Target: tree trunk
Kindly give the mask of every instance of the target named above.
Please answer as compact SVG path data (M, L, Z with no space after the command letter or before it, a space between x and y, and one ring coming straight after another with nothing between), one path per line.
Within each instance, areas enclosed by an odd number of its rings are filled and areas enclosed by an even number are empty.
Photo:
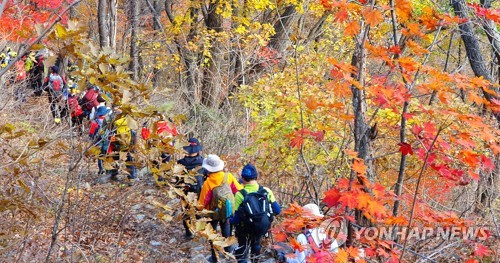
M130 63L130 70L132 73L132 79L137 81L139 74L139 52L137 43L138 39L138 30L139 32L138 23L139 10L140 6L138 1L130 1L130 19L129 17L130 23L131 32L130 55L131 60Z
M100 47L102 48L109 47L110 45L109 33L109 29L107 21L108 11L108 4L107 0L99 0L98 5L98 27L99 35Z
M117 0L108 0L109 14L109 31L110 47L114 50L112 51L116 51L116 43L117 27L116 22L117 24Z
M467 56L472 69L476 77L482 77L488 81L493 82L492 76L488 70L486 63L482 55L478 39L474 30L472 22L468 15L468 9L466 4L464 0L452 0L452 6L454 10L456 16L464 18L468 21L460 24L459 27L462 39L465 46ZM482 89L483 95L487 101L492 102L493 98L498 100L498 97L488 93ZM498 122L500 122L500 113L493 113Z
M220 96L222 87L222 80L220 76L220 66L222 59L222 55L220 51L220 45L219 41L212 39L210 42L211 46L210 51L211 56L208 62L209 64L205 66L202 85L202 96L201 101L203 105L210 107L217 108L220 104L221 100ZM209 4L207 8L202 10L205 20L205 24L208 30L212 30L216 32L222 32L222 16L216 13L216 9L218 5L218 2Z
M289 38L290 33L293 24L297 21L298 17L294 4L286 7L284 12L279 14L278 21L275 22L274 27L276 33L271 38L269 42L269 47L274 49L281 54L290 46L291 42Z

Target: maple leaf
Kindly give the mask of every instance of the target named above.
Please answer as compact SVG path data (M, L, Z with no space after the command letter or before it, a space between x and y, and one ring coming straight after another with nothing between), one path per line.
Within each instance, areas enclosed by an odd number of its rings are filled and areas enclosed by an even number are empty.
M485 156L486 155L481 155L481 159L482 165L485 170L493 171L495 167L495 166L491 159Z
M348 263L348 252L343 249L339 249L334 260L335 263Z
M341 23L346 21L347 20L349 15L348 14L347 10L345 9L340 9L338 13L335 16L334 21Z
M351 166L352 170L359 174L365 174L367 168L362 159L354 159L354 160Z
M290 244L294 250L296 250L303 251L304 249L300 243L294 238L293 237L290 241Z
M350 257L355 258L359 257L359 249L355 247L348 247L347 246L346 251L349 255Z
M365 8L363 11L363 15L366 22L371 26L375 26L382 22L384 18L383 17L382 13L379 10L370 8Z
M474 255L479 257L481 258L490 255L492 251L490 250L485 246L481 244L476 244L474 251Z
M312 131L311 136L315 137L315 141L317 142L321 142L324 138L325 137L325 133L322 131L316 131L318 132L313 132Z
M339 189L335 188L334 188L325 192L325 196L323 200L324 203L330 208L339 204L339 200L341 196Z
M351 193L344 193L339 199L339 201L342 205L342 207L355 208L357 207L358 201L356 197L356 196Z
M303 137L301 136L297 136L293 137L290 143L290 146L293 148L300 148L302 145L304 141Z
M344 34L348 36L353 36L359 33L360 31L360 27L359 22L355 21L351 21L353 22L348 23L344 31Z
M413 155L413 151L411 145L405 142L402 142L398 143L398 146L400 146L399 150L404 156L409 155L407 154Z
M477 259L471 258L466 261L464 262L467 263L479 263L479 261L475 260Z
M273 234L273 238L274 238L279 242L285 242L287 238L287 234L283 231L278 231L274 233Z
M478 181L480 180L480 175L478 173L471 171L469 171L469 175L473 180Z
M345 149L344 152L344 153L348 155L349 157L354 158L358 156L358 153L355 151L349 149Z

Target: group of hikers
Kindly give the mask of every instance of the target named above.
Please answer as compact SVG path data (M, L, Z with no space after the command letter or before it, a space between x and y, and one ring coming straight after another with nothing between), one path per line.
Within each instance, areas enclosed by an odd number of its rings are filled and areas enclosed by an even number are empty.
M224 171L225 163L219 156L212 154L202 157L203 145L195 138L189 138L188 145L183 147L185 156L175 162L184 166L185 176L195 176L188 182L182 177L174 179L177 186L182 188L185 194L192 193L198 196L197 210L209 210L211 219L210 224L214 230L220 229L222 237L230 237L234 232L239 245L224 248L226 252L233 253L238 262L246 262L250 253L252 260L260 258L262 238L267 235L275 216L280 214L281 208L272 191L258 183L259 173L254 165L248 164L241 169L240 178L236 178L232 173ZM43 57L37 57L31 73L37 77L30 83L36 96L40 96L45 90L48 94L50 109L54 122L59 125L65 117L73 127L79 127L81 132L86 118L88 125L88 136L94 147L98 149L97 163L99 175L107 175L112 180L119 180L120 166L120 157L126 158L124 163L129 185L133 185L137 177L134 153L137 142L137 132L128 125L129 119L118 106L107 107L107 95L95 85L88 85L84 92L80 92L73 82L59 75L59 67L52 66L48 75L43 79ZM159 118L150 125L148 121L143 124L140 136L144 141L145 146L154 157L148 158L148 167L157 183L173 179L166 176L162 164L171 162L174 151L174 139L179 133L172 121L161 114L155 114ZM319 234L317 229L307 226L297 238L298 242L310 249L292 251L292 256L280 255L280 261L295 263L306 262L306 255L320 253L321 249L335 250L339 244ZM183 219L186 239L190 239L194 236L188 216ZM303 209L313 216L321 216L319 207L314 204L305 205ZM211 261L218 262L218 254L212 244Z

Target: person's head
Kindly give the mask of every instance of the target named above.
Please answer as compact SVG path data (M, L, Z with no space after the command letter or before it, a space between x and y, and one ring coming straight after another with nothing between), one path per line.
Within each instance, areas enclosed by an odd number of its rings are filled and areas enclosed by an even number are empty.
M51 69L52 73L57 74L59 73L59 67L55 65L51 67Z
M301 208L303 208L303 213L302 217L306 218L310 218L313 222L316 218L320 218L324 216L323 215L320 210L319 206L313 203L312 203L305 205ZM308 225L302 230L307 231L312 228L310 225Z
M106 101L101 95L100 93L97 97L97 102L102 103L106 102Z
M199 154L202 150L203 148L199 141L196 138L192 137L193 138L189 138L188 142L189 144L188 146L184 146L183 148L187 153L187 155L191 156L195 156Z
M251 164L246 164L242 170L241 175L242 179L246 182L249 182L258 178L258 173L255 167Z
M209 174L211 173L215 173L223 170L225 165L223 161L220 158L220 157L214 154L210 154L205 158L204 159L202 165L203 168L207 170Z
M101 106L103 107L98 107L95 114L98 118L99 117L104 116L108 114L110 110L108 108Z

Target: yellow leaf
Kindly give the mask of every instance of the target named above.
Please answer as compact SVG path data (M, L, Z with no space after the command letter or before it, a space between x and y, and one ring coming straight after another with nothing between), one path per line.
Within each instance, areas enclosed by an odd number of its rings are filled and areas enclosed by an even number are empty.
M63 39L64 40L67 36L67 32L66 30L62 25L58 24L55 27L55 31L56 35L59 39Z

